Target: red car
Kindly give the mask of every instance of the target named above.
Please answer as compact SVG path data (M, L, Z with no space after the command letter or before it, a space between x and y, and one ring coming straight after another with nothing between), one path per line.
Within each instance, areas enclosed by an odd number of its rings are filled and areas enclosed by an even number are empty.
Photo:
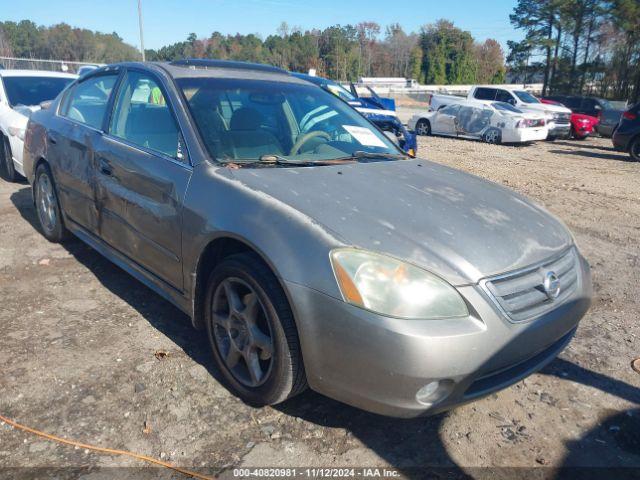
M572 125L571 132L572 139L585 140L594 130L599 121L597 117L572 112L570 120ZM559 102L550 99L540 98L541 103L558 105L565 106Z

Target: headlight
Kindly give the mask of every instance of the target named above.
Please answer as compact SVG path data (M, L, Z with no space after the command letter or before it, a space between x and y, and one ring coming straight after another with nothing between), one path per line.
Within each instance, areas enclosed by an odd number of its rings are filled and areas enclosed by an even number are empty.
M23 128L16 127L10 126L8 129L9 134L13 136L17 136L19 139L24 140L25 133L25 129Z
M366 251L349 248L332 250L330 256L333 269L344 300L352 304L383 315L406 319L430 319L468 316L468 310L461 296L452 286L437 276L417 267L388 256Z

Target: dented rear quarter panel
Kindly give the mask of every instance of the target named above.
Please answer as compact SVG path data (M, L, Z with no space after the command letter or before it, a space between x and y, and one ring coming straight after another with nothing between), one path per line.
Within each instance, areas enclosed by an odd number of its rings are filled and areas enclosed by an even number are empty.
M31 185L34 181L35 169L38 160L42 158L47 158L46 126L41 121L47 118L47 111L41 111L36 112L30 117L25 134L25 138L23 156L23 166L25 175ZM51 108L55 108L52 104Z

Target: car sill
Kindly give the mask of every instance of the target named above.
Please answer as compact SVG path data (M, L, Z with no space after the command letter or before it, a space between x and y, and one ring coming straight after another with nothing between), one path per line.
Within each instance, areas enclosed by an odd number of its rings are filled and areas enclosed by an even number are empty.
M68 217L66 217L67 225L74 235L109 260L169 302L188 315L192 315L189 301L182 292L147 270L128 257L115 250L105 242L88 231Z

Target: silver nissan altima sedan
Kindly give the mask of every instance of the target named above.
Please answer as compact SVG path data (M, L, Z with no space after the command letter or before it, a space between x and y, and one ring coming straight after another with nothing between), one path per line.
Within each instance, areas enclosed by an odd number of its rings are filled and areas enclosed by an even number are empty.
M26 134L24 170L31 184L43 234L51 241L61 241L72 233L186 312L209 339L213 357L229 388L248 404L277 404L309 387L343 402L386 415L409 417L442 411L513 384L551 361L570 341L591 300L590 268L563 224L539 206L504 187L429 161L409 158L383 133L347 104L318 87L274 67L223 61L186 60L169 63L127 63L96 69L74 82L50 106L32 115Z

